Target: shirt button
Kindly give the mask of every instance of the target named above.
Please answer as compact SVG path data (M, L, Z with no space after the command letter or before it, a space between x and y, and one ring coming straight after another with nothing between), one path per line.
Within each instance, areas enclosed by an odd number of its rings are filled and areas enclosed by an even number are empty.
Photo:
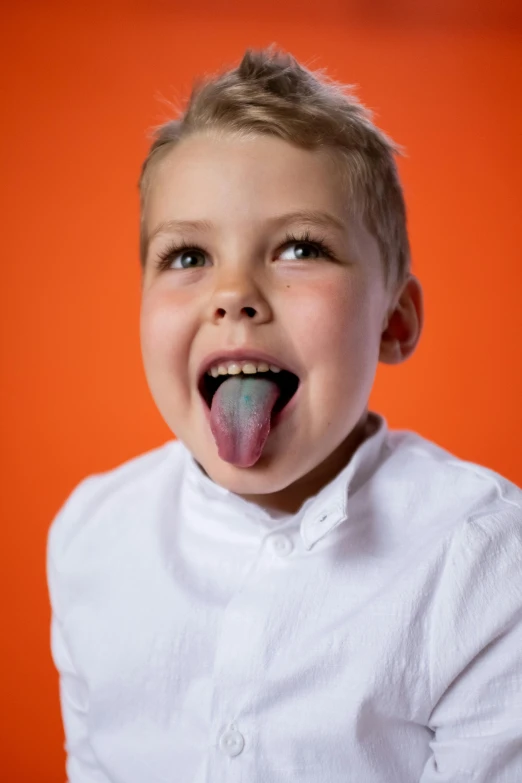
M242 751L244 747L244 737L238 730L226 730L221 736L219 742L220 749L226 754L231 757L239 755Z
M273 549L279 556L283 557L288 556L292 552L293 548L293 544L289 537L283 534L277 534L272 537L272 545Z

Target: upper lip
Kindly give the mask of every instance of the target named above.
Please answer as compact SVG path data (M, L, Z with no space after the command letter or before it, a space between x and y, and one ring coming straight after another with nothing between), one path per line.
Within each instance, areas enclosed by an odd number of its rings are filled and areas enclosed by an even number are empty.
M299 376L298 372L279 358L266 352L253 348L245 348L228 350L222 350L214 352L206 356L200 364L197 379L199 383L207 371L213 366L223 363L228 363L234 361L244 361L248 359L252 359L259 362L263 361L271 365L278 366L281 370L285 370Z

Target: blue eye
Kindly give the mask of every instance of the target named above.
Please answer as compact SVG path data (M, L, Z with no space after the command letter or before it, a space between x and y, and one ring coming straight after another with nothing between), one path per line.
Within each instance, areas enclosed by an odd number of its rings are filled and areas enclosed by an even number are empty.
M158 269L185 269L198 268L204 265L205 260L204 255L204 251L198 248L185 245L169 247L161 254L157 262ZM174 266L173 262L180 255L181 266ZM203 264L198 264L198 260L203 259Z
M186 251L181 254L181 268L193 268L198 266L198 255L199 259L203 258L203 265L206 259L203 256L203 251L196 249L192 249ZM184 265L184 259L186 262L188 258L188 261L186 265Z
M295 247L298 260L306 260L310 258L317 258L325 254L321 252L320 246L316 243L300 241L298 242L290 242L288 247ZM300 248L304 253L300 255L298 253L297 248ZM312 249L312 257L309 253L310 249Z
M324 239L314 238L308 230L301 234L296 235L292 234L288 234L285 239L285 246L289 246L296 245L297 260L307 261L308 260L315 260L321 258L325 258L331 261L337 261L336 256L330 248L325 242ZM310 255L310 249L312 249L312 255Z

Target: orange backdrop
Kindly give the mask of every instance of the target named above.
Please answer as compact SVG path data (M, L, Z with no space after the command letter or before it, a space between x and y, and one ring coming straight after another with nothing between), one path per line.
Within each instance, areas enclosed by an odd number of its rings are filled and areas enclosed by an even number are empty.
M45 542L50 521L72 488L88 473L106 470L173 437L153 405L142 373L138 331L139 291L137 178L148 145L147 130L168 118L167 101L185 97L196 74L236 62L246 47L278 43L311 67L325 67L334 78L360 85L359 96L377 112L377 122L408 150L400 164L409 210L414 271L424 284L426 314L423 335L414 357L399 367L380 366L370 405L385 414L391 427L413 429L466 459L484 464L522 484L520 340L522 336L520 206L522 115L522 6L517 1L461 0L354 2L347 0L265 0L261 6L247 3L193 2L178 8L174 0L59 2L3 4L1 61L2 159L1 197L2 241L2 470L1 515L4 544L1 548L2 643L0 647L0 777L18 783L54 783L65 780L63 742L56 675L49 654L49 608L45 574Z

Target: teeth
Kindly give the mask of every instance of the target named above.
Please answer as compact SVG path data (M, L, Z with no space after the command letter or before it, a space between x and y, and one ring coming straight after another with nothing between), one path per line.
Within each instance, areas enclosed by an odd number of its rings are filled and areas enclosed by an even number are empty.
M221 375L236 375L242 372L246 374L254 374L258 372L267 372L270 370L275 373L279 373L281 369L275 365L270 365L265 362L247 361L243 362L231 362L227 364L220 364L212 366L207 372L207 374L215 378Z

